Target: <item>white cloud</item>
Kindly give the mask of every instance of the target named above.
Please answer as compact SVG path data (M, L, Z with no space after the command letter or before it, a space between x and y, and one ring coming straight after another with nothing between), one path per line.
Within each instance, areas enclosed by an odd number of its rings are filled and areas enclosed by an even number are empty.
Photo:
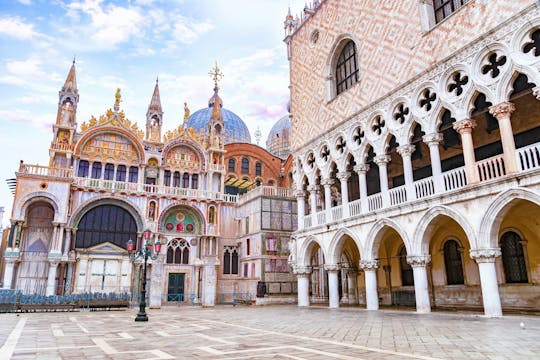
M53 114L42 114L38 116L34 114L29 110L17 109L11 109L9 110L0 110L0 118L4 121L16 123L29 123L36 127L50 129L52 123L54 123L55 115Z
M23 40L29 40L41 35L34 30L34 25L26 23L18 17L5 17L0 19L0 33L16 39Z
M185 44L190 44L197 40L200 36L214 28L214 25L208 21L198 22L180 15L176 15L173 34L175 39Z
M30 0L18 0L18 2L24 5L31 5L32 3L32 1Z

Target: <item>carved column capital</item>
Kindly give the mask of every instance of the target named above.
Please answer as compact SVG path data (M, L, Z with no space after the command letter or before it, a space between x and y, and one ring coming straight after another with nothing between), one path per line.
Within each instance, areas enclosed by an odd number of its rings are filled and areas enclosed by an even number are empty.
M473 119L464 119L462 120L456 121L453 125L454 130L461 134L466 133L470 133L476 126L477 125L475 120Z
M336 180L328 178L330 179L324 179L321 181L321 185L325 186L323 187L328 187L333 185L334 183L335 185L335 181Z
M310 275L312 271L311 267L309 266L296 266L293 268L293 272L296 276L300 276L300 277L304 276L306 277Z
M476 261L478 263L493 263L497 256L498 258L501 254L501 250L498 248L486 248L482 249L478 249L470 250L470 257Z
M295 197L298 198L303 198L301 199L305 198L306 194L304 190L296 190L294 194Z
M515 105L512 103L508 102L504 102L499 104L489 107L489 110L490 114L494 116L495 118L499 119L503 117L509 117L515 110Z
M327 272L336 272L340 269L338 264L326 264L325 263L324 268Z
M433 133L425 135L422 138L424 143L428 145L428 146L437 145L443 140L443 135L440 133Z
M307 189L310 193L317 193L319 190L319 185L309 185Z
M411 156L412 154L415 150L415 145L407 144L405 145L403 145L396 148L397 152L403 157L407 156Z
M359 164L355 166L354 166L353 170L360 174L361 173L367 173L369 171L370 167L368 164Z
M430 264L431 259L430 255L420 255L416 256L412 255L414 256L407 256L407 263L413 267L425 267L429 262Z
M360 260L359 266L361 266L359 267L365 271L368 270L374 270L378 269L379 265L379 261L377 260Z
M375 163L379 166L385 165L390 162L391 158L389 155L383 154L385 155L380 155L375 157L374 160Z
M345 171L343 172L339 172L336 174L337 178L341 181L346 181L350 176L351 175L350 172Z

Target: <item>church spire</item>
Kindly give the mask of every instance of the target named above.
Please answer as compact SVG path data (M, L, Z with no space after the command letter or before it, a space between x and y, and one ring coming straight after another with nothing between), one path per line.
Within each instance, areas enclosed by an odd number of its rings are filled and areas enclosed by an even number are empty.
M159 85L159 81L156 77L156 82L151 100L146 115L147 119L146 126L146 140L157 143L161 142L161 134L163 113L160 98Z
M75 63L75 59L73 59L72 65L69 72L64 84L62 91L70 91L75 93L79 93L78 92L76 81Z

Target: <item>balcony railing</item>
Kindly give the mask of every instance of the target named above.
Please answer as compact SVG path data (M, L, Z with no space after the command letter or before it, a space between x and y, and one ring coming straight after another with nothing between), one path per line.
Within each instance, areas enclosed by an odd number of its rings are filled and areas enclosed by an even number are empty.
M246 202L260 196L272 197L289 198L294 198L293 189L282 188L270 186L259 186L246 193L239 196L239 202Z
M62 178L69 178L73 176L73 169L67 168L59 168L37 165L21 164L19 170L19 174L31 175L51 177Z
M363 210L363 200L359 199L348 203L348 214L344 214L341 205L332 208L330 219L324 216L325 211L320 211L314 219L311 215L305 215L303 222L305 228L343 220L343 216L350 217L355 217L367 212L372 212L387 207L392 207L410 201L407 197L406 185L389 189L388 193L389 205L384 204L382 193L378 193L368 196L365 200L367 203L367 209ZM507 171L505 166L503 154L479 161L475 165L479 182L495 180L503 177L507 175ZM516 150L516 159L518 172L525 172L537 169L540 169L540 142ZM465 167L461 167L442 173L439 193L449 192L461 189L466 187L468 183L466 175ZM429 177L413 182L416 198L414 199L421 199L436 195L436 190L435 181L433 177Z

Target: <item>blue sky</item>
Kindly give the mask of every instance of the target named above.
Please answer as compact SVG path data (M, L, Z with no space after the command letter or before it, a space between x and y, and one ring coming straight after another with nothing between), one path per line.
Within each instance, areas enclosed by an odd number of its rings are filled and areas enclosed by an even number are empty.
M4 180L13 177L21 159L27 163L48 165L48 151L57 109L58 96L74 56L76 60L77 80L80 97L77 117L79 126L92 115L98 116L113 105L115 88L122 88L122 107L129 119L144 127L146 111L158 76L164 115L164 130L173 129L183 120L183 104L186 100L192 113L206 106L214 85L207 74L216 60L224 74L220 92L225 107L237 113L247 124L254 140L254 132L259 126L263 134L261 142L263 146L270 128L286 111L288 96L288 65L283 37L283 22L289 5L298 12L303 8L304 0L154 0L110 1L90 0L69 1L43 0L0 0L0 138L3 154L0 161L0 206L7 208L3 223L8 224L13 199Z

